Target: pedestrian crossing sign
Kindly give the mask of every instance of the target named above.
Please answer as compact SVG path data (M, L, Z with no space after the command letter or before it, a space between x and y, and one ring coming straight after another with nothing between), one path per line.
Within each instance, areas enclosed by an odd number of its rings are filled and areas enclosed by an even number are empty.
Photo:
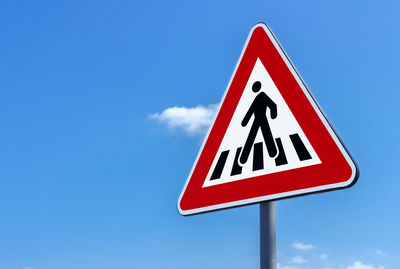
M215 119L209 130L178 202L178 210L183 215L190 215L215 210L260 202L349 187L354 184L359 174L357 166L330 124L319 106L269 28L264 24L257 24L252 28L220 105Z

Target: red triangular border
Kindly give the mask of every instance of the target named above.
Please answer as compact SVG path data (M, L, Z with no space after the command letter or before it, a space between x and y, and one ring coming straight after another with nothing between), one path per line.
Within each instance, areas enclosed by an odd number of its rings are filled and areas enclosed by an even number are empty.
M293 66L270 29L264 24L258 24L252 28L237 65L220 106L217 116L208 133L178 202L178 210L183 215L188 215L264 201L273 200L323 191L348 187L355 183L358 176L358 168L325 117L322 111ZM262 62L322 162L321 164L260 176L203 188L203 184L244 90L244 89L258 57Z

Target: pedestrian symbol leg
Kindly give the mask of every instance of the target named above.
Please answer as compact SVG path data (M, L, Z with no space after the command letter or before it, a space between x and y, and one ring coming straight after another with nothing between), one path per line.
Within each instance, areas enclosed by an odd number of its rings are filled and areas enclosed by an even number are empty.
M264 168L263 151L263 143L261 142L254 144L253 153L253 171L255 171L260 170Z
M241 155L239 160L241 164L245 164L247 162L249 155L254 143L254 141L256 137L259 126L255 124L253 124L250 131Z
M264 123L265 124L260 125L260 126L264 139L267 149L268 153L270 157L275 157L277 154L277 149L272 133L269 125L266 119Z

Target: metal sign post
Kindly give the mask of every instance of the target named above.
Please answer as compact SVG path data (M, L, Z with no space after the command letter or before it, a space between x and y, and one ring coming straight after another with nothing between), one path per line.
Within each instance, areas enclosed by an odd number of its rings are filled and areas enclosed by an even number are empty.
M260 204L260 269L276 269L277 264L276 255L276 221L275 202L264 202Z

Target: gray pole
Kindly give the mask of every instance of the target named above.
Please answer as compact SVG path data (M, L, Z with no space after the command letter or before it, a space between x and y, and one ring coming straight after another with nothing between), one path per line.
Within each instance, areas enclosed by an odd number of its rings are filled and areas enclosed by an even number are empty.
M264 202L260 204L260 269L276 269L277 264L276 257L276 227L275 206L275 202Z

